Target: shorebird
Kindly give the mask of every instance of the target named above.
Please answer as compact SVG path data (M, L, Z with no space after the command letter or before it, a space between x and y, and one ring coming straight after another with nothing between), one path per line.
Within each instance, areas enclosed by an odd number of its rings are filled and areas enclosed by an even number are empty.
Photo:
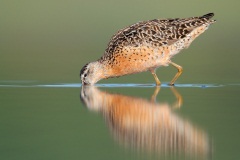
M188 48L192 41L206 30L216 20L211 20L215 13L209 13L203 16L180 19L181 18L169 19L156 19L147 21L143 21L136 23L118 31L110 40L103 56L96 61L88 63L81 69L80 74L81 80L83 85L88 84L92 85L100 80L115 77L149 71L151 72L156 82L156 85L160 85L161 83L156 74L156 69L161 66L168 66L169 64L177 68L178 71L169 84L173 86L175 82L182 73L183 70L181 66L171 61L171 58L185 48Z

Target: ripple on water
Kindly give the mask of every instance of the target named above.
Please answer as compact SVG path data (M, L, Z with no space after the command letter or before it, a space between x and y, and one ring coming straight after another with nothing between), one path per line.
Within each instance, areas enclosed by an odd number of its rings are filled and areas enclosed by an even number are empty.
M4 83L0 84L0 87L22 87L31 87L50 88L78 88L82 86L81 83L62 83L44 84L38 84L24 83L20 83L18 84L9 82L8 84ZM100 84L102 83L98 84L95 84L95 86L100 87L119 88L124 87L135 87L148 88L152 88L157 86L153 83L142 84L130 83L121 83L123 84L118 83ZM173 86L177 87L186 88L210 88L217 87L232 86L234 85L239 86L240 84L176 84ZM161 87L172 87L167 84L168 83L165 83L161 84Z

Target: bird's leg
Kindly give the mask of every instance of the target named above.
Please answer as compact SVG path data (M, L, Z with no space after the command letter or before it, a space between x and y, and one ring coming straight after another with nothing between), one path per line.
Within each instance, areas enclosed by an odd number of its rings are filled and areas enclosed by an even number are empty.
M160 86L161 83L157 76L155 72L155 69L151 69L150 71L152 74L156 82L156 85L159 86Z
M182 73L183 72L183 68L177 64L172 62L170 62L170 64L177 68L178 71L174 77L169 84L169 85L173 86L175 82Z

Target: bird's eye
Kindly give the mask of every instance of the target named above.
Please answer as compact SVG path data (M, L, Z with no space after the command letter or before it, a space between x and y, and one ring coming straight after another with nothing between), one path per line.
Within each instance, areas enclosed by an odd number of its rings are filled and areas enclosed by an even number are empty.
M84 77L88 76L86 75L88 74L84 74Z

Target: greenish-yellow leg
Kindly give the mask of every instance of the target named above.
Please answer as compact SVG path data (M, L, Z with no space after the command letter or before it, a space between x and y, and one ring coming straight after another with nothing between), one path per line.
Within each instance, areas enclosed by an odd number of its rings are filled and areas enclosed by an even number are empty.
M177 64L172 62L170 62L170 64L177 68L178 71L174 77L169 84L170 85L174 85L175 82L182 73L183 72L183 68Z
M150 70L150 71L152 74L156 82L156 85L159 86L160 86L161 83L157 76L155 72L155 70Z

